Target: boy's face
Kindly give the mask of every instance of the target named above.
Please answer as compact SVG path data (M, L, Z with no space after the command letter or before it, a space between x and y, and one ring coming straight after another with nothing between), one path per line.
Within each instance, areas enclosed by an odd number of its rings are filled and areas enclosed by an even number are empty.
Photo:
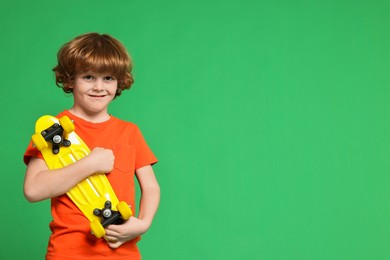
M107 109L109 104L115 96L117 90L118 82L114 77L109 74L102 74L91 72L86 72L88 73L77 74L75 78L74 83L70 86L73 90L74 102L74 107L80 110L84 113L91 115L97 115L100 113L107 113Z

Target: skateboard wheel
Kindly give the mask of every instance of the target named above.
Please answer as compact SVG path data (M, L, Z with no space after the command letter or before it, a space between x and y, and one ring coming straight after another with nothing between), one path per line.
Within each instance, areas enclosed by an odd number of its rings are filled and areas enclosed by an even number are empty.
M40 151L41 151L49 146L48 145L48 144L44 138L40 133L37 133L32 136L32 141L36 148Z
M127 203L123 201L122 201L118 203L116 207L119 212L124 220L128 220L132 215L132 211Z
M60 124L64 130L66 134L72 133L75 129L75 127L73 123L68 116L64 116L59 119Z
M98 238L100 238L104 236L105 234L105 230L101 223L96 219L90 222L90 224L91 232Z

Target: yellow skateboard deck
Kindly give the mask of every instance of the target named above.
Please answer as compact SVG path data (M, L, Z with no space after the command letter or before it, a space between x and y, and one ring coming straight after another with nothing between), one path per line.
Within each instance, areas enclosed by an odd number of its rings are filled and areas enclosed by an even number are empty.
M90 221L91 231L98 239L105 235L105 227L111 224L118 224L128 219L132 216L132 212L127 203L123 201L119 201L106 176L104 173L96 173L79 183L66 193L68 196ZM36 122L35 129L35 133L32 137L33 145L41 152L46 163L49 169L56 169L64 167L73 163L88 155L91 151L79 136L74 132L75 128L73 123L66 115L58 119L50 115L46 115L39 118Z

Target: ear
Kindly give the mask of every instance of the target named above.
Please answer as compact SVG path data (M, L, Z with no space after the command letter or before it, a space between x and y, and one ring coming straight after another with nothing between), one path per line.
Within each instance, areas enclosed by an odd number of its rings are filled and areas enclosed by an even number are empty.
M67 83L69 84L64 84L63 87L64 91L68 93L74 92L73 91L73 89L74 87L72 83Z
M67 82L65 85L64 83L64 87L68 88L69 89L73 89L74 87L74 81L71 81Z

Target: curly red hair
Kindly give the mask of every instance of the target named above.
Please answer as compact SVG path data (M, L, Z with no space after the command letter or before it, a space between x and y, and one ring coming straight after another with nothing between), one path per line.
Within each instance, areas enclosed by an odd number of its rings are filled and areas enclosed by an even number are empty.
M120 96L123 90L130 89L134 81L133 77L131 73L133 64L130 57L122 43L108 34L88 33L77 37L62 46L57 55L57 61L58 63L53 69L56 79L56 85L61 88L67 93L72 93L71 85L74 81L76 74L85 73L91 71L97 73L108 73L113 76L118 80L118 86L116 96Z

